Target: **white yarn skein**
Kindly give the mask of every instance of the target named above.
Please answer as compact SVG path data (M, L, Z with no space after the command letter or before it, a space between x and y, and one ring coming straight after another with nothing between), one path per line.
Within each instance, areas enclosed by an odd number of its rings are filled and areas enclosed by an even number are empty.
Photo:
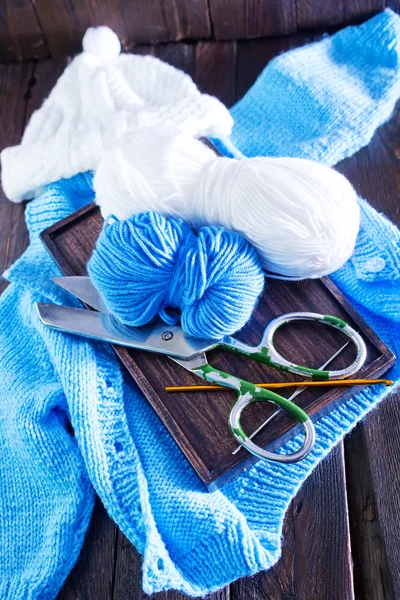
M180 216L193 225L218 225L241 233L257 250L266 270L281 276L295 279L316 278L332 273L344 264L353 252L359 228L360 213L356 193L347 179L331 168L309 160L288 158L255 158L240 160L218 157L201 142L174 128L155 128L151 127L123 136L115 149L103 158L93 180L97 201L105 218L111 214L123 220L143 210L155 210L169 216Z
M96 194L96 201L99 205L104 218L112 214L121 219L127 219L133 214L147 210L154 210L166 215L187 217L188 204L193 197L205 164L216 160L215 152L195 138L172 127L149 127L140 129L122 136L113 150L102 159L94 177L94 187Z

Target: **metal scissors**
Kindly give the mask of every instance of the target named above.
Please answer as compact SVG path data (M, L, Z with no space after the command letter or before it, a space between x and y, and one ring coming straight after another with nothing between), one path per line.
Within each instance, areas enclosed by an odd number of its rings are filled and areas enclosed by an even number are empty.
M250 452L260 458L283 463L293 463L301 460L309 454L315 442L315 430L309 415L297 405L284 397L270 390L261 388L249 382L219 370L208 363L206 353L216 347L248 357L281 370L317 380L328 380L348 377L358 371L365 362L367 353L365 343L359 333L338 317L306 312L296 312L284 314L272 320L266 328L259 346L250 346L231 336L226 336L219 340L194 338L186 336L179 325L170 326L159 322L136 328L122 324L107 309L101 297L88 277L61 277L52 279L55 283L98 312L53 304L36 303L39 317L44 325L65 332L137 349L164 354L192 373L207 381L236 390L238 395L229 415L229 427L236 440ZM319 322L342 331L356 346L356 355L353 362L347 368L339 370L319 370L292 363L279 354L274 345L274 336L279 327L286 323L300 320ZM241 425L241 414L248 405L256 402L269 402L285 410L303 426L305 436L302 448L290 454L282 454L271 452L255 444L244 431Z

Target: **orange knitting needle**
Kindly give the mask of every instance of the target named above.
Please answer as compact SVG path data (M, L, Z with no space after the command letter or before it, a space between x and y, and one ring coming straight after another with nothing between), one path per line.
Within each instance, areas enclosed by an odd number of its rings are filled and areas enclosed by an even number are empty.
M261 388L278 389L300 386L305 387L328 387L345 386L364 385L385 384L387 387L393 385L393 381L386 379L332 379L334 380L312 381L273 382L269 383L260 383L254 384ZM228 390L229 388L217 385L207 384L209 385L196 385L174 386L169 386L165 387L165 391L169 393L178 392L212 391L217 390Z

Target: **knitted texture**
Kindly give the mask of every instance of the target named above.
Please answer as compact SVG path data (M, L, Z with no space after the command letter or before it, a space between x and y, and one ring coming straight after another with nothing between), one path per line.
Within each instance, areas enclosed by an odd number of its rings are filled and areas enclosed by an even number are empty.
M301 157L332 165L353 154L361 147L368 144L378 126L388 119L400 94L398 21L397 15L390 11L386 11L357 27L349 27L323 40L286 53L273 59L244 98L235 105L231 112L235 122L230 147L235 147L247 156L259 155ZM270 93L274 88L280 91L276 94Z
M227 109L216 98L200 93L190 77L177 69L151 56L135 56L131 54L118 54L118 39L112 31L105 27L88 30L83 41L84 51L71 62L40 109L34 113L26 129L20 145L6 149L1 153L2 169L2 185L7 198L16 201L32 198L44 185L87 170L96 169L103 155L123 133L148 125L172 124L195 136L226 135L231 132L233 121Z
M289 503L311 471L328 452L388 392L378 386L366 389L315 423L317 442L311 454L298 464L285 465L261 461L217 492L208 493L131 378L124 382L116 358L107 346L42 328L31 307L35 299L75 305L74 299L48 281L60 272L42 247L37 233L93 198L90 175L80 175L53 185L27 207L27 220L32 242L25 254L5 275L14 282L0 300L0 431L4 460L0 461L1 513L0 546L8 550L0 554L0 597L5 600L53 598L78 552L87 520L82 518L82 497L88 512L92 498L77 450L78 443L88 475L112 518L143 555L143 587L147 593L174 588L195 596L210 592L238 578L272 566L280 556L282 522ZM293 153L292 143L296 141L297 155L331 163L360 148L392 109L398 94L400 34L400 19L388 10L360 27L351 27L307 49L310 61L303 65L304 48L284 55L268 66L250 94L251 104L246 109L246 99L232 110L237 121L258 122L266 150L278 144L281 154ZM334 276L335 283L348 295L365 319L393 350L400 354L399 259L400 231L363 201L361 229L355 254ZM246 135L250 155L254 152L252 136L244 124L235 131L235 144L246 152ZM330 126L332 116L336 124L347 123L340 150L336 130ZM66 435L66 417L70 418L75 431L75 441ZM400 366L397 362L389 375L399 385ZM34 419L47 396L49 409ZM343 50L340 54L326 52L327 43ZM295 450L301 441L294 438L284 449ZM278 97L287 109L276 112ZM313 109L300 111L299 106L306 107L306 97ZM28 485L38 493L24 496ZM47 543L40 544L45 526ZM275 118L279 123L263 128ZM312 76L318 63L318 75ZM41 468L41 478L34 475Z
M195 232L180 218L166 218L159 213L151 211L137 214L123 221L106 222L87 267L88 273L103 298L108 309L123 323L134 326L140 326L148 323L158 314L167 324L176 324L180 318L183 331L190 336L217 339L234 333L243 327L250 318L264 285L264 275L261 264L253 247L238 233L215 227L202 227Z

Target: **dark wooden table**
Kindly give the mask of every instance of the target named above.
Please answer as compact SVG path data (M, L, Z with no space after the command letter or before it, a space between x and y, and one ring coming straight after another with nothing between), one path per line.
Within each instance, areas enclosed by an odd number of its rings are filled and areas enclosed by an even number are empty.
M400 598L400 435L400 395L392 394L347 437L311 475L291 504L285 520L283 555L275 567L254 577L241 580L210 596L210 600L328 599L337 600L351 599L392 600ZM188 72L203 91L216 95L229 106L244 94L270 59L284 50L318 39L320 34L294 36L234 42L200 42L192 44L179 43L140 47L137 52L154 55ZM130 543L107 516L101 503L97 501L90 528L79 560L57 600L143 600L148 597L141 590L141 559ZM369 146L340 164L339 168L352 182L360 194L400 226L400 111L377 132ZM0 148L18 143L27 120L49 92L66 65L65 58L0 65ZM24 222L24 205L11 204L0 195L0 273L15 260L27 246L28 238ZM173 592L154 595L156 600L183 600L186 596ZM8 284L0 279L0 292Z

